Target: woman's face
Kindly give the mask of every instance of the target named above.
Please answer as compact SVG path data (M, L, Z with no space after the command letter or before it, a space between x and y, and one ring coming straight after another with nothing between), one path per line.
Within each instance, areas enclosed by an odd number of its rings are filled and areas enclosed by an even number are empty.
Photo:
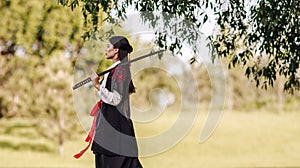
M114 60L118 59L118 49L113 47L114 46L110 43L109 42L105 51L106 55L106 59L116 59Z

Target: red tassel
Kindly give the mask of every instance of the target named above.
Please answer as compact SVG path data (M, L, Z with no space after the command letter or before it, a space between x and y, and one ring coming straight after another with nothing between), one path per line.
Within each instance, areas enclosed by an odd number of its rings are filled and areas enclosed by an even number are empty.
M86 148L85 148L77 154L74 155L74 156L77 160L79 158L84 154L91 144L92 141L91 140Z
M93 108L91 112L90 111L90 116L94 117L93 121L92 126L87 137L86 136L85 142L89 142L89 143L83 150L73 156L77 159L80 158L86 151L90 146L93 140L94 134L95 134L96 126L96 121L98 113L100 109L101 105L102 102L100 100Z

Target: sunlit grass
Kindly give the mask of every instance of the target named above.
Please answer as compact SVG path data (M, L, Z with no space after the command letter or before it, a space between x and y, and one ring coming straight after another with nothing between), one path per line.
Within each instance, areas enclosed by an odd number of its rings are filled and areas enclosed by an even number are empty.
M166 167L231 167L276 166L299 166L300 163L298 155L300 151L300 137L299 133L300 129L300 125L298 121L300 114L298 113L285 113L279 114L259 112L249 113L235 113L225 112L221 122L212 136L205 142L201 144L199 142L199 138L205 115L200 115L191 132L178 144L170 150L158 155L151 157L143 158L143 163L150 167L155 167L157 166Z
M147 157L141 157L140 159L145 168L170 167L188 168L209 167L277 167L300 166L299 154L300 152L300 113L294 112L281 113L259 112L224 112L223 117L213 135L206 141L200 144L199 139L202 127L207 115L206 113L199 113L198 117L192 128L180 143L170 149L159 154ZM88 167L94 167L94 157L90 149L81 159L75 159L71 156L87 145L84 141L85 135L81 135L79 139L66 142L64 155L61 158L56 150L49 152L27 149L17 150L7 147L0 146L0 167ZM145 137L161 133L173 124L179 113L165 112L156 122L145 124L135 123L137 137ZM11 144L30 143L29 138L19 137L15 133L11 136L3 133L6 120L0 120L0 142L11 142ZM48 141L36 139L32 141L37 144L43 144L52 149L56 149Z

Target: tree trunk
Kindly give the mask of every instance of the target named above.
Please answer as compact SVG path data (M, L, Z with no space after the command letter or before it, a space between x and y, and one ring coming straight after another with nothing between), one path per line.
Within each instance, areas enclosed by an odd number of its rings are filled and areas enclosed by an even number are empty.
M64 118L62 110L60 110L59 113L59 152L61 157L63 156L64 150L63 146L64 142L64 136L63 138L64 128Z
M227 99L227 107L229 112L232 112L233 111L234 103L234 90L233 83L234 83L231 72L228 69L227 71L227 91L228 89L227 96L228 96Z
M283 95L283 89L284 87L283 80L280 76L278 79L277 97L277 108L278 112L282 112L283 108L283 98L284 100Z

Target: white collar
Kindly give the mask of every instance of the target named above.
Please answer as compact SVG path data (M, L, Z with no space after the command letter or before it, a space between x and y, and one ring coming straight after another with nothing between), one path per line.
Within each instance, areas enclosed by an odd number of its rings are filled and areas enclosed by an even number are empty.
M106 73L104 76L104 78L101 85L103 86L101 87L105 87L107 79L109 73ZM119 65L121 61L119 60L114 63L108 68L107 69L113 68L114 67L118 65L118 63Z
M119 60L117 61L111 65L108 69L109 69L118 65L118 63L119 65L121 61Z

